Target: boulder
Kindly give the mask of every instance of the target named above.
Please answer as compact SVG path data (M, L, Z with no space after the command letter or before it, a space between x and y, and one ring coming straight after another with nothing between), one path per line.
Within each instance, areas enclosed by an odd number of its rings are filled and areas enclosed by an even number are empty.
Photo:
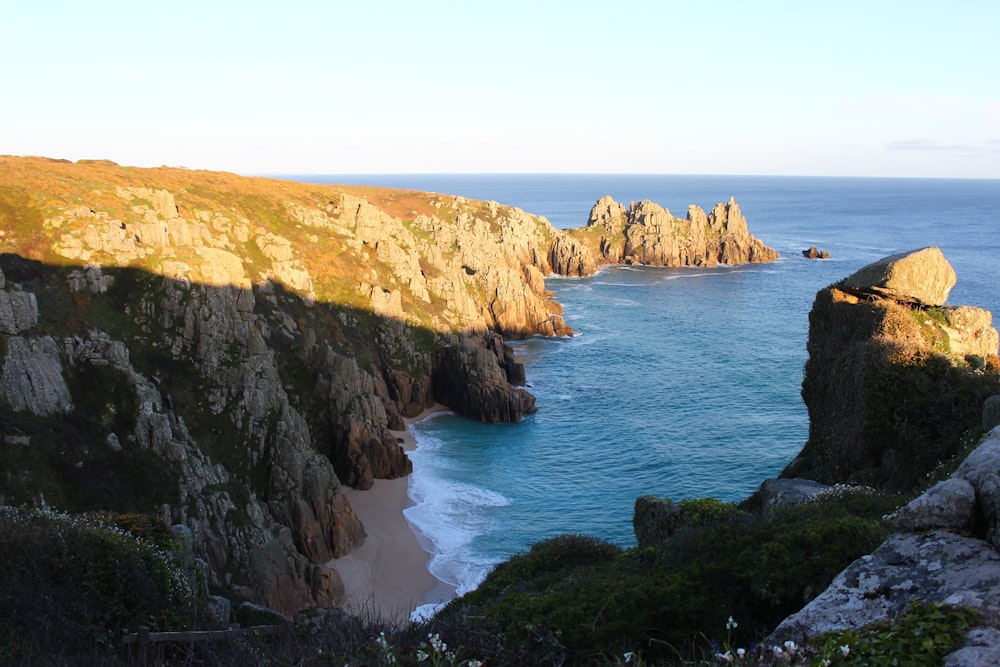
M762 483L759 492L762 504L767 508L774 508L804 502L827 490L832 487L811 480L799 478L790 478L786 479L769 479Z
M913 500L898 512L895 519L895 529L902 532L917 533L930 530L943 529L964 533L970 528L976 503L976 492L972 484L960 477L952 477L937 484L920 496Z
M1000 630L990 627L977 627L969 631L964 638L962 647L946 657L942 667L994 667L1000 664Z
M285 625L288 621L287 617L281 613L273 609L247 601L244 601L235 611L235 618L238 624L243 627L247 627L273 625Z
M979 519L983 524L982 530L985 538L991 542L994 547L1000 548L1000 429L994 428L966 458L955 472L954 476L969 482L975 490L976 505Z
M895 533L871 554L858 559L837 576L827 589L802 609L784 620L766 641L768 645L779 645L788 640L804 643L808 637L817 637L826 632L853 628L890 618L904 611L912 600L965 605L979 612L988 626L1000 625L1000 555L988 542L942 530L916 534Z
M875 295L897 301L932 306L944 305L957 280L956 273L938 247L926 247L919 250L888 256L864 267L839 283L840 287L849 291Z
M950 478L936 484L897 513L894 533L871 554L861 557L839 574L827 589L798 612L785 619L766 641L778 645L789 639L801 643L827 632L852 628L888 619L904 611L912 600L968 606L978 612L985 627L969 632L964 645L945 665L987 664L999 646L995 628L1000 627L1000 553L998 549L1000 516L1000 428L985 437Z
M822 250L818 250L815 246L811 246L807 249L802 251L803 256L809 259L828 259L830 256L829 252Z
M661 544L677 530L680 524L681 508L669 498L662 498L655 496L642 496L635 501L633 516L633 529L639 547L655 546Z

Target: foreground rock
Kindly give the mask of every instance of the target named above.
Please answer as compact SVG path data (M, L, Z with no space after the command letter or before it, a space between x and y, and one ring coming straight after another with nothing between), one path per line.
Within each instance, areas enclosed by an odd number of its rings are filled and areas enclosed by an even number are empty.
M942 306L947 300L948 295L957 281L956 273L938 247L928 247L919 250L889 256L868 265L840 282L838 286L842 289L866 296L871 295L904 303L911 303L928 306Z
M936 485L900 511L896 520L896 532L873 553L856 561L835 578L826 591L778 626L767 642L779 645L789 639L801 643L829 631L860 627L868 623L889 619L905 610L911 601L918 600L967 606L980 613L984 627L974 630L967 639L967 647L945 664L992 664L975 662L976 656L995 655L1000 648L997 629L1000 625L1000 462L1000 429L994 429L966 459L951 478Z
M825 484L858 483L894 490L912 489L930 471L961 449L970 429L979 428L984 401L996 392L998 336L990 312L969 306L929 308L923 304L943 304L955 279L953 270L936 247L888 257L817 293L809 318L808 356L801 393L810 415L809 439L799 456L782 472L782 477L805 477Z

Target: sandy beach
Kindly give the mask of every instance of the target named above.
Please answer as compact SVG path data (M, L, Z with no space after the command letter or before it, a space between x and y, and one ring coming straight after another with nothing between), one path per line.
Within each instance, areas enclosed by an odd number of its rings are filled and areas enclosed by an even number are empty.
M430 555L423 547L402 512L413 503L408 496L408 477L390 480L375 479L373 487L365 491L345 489L353 509L365 527L367 538L361 547L347 556L331 561L329 565L338 570L345 584L345 609L352 613L378 616L395 621L405 621L418 606L446 602L455 596L455 588L435 578L428 570ZM405 450L412 451L417 446L413 435L408 431L391 431L400 439ZM408 425L436 411L445 410L444 406L435 406L413 419L405 420Z

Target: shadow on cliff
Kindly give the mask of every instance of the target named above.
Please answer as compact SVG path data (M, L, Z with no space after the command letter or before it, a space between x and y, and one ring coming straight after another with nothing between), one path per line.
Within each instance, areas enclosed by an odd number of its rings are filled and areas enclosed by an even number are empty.
M343 589L338 575L321 564L352 551L364 540L364 531L339 485L369 488L374 479L405 476L412 468L393 430L405 429L404 420L440 402L467 416L485 421L514 420L533 409L534 397L511 382L523 382L523 370L498 334L445 335L343 304L306 301L280 284L265 282L246 288L197 284L136 269L48 264L9 253L0 255L0 471L0 504L50 505L72 513L100 510L141 513L193 527L196 552L209 563L209 582L230 594L291 612L302 606L334 604Z

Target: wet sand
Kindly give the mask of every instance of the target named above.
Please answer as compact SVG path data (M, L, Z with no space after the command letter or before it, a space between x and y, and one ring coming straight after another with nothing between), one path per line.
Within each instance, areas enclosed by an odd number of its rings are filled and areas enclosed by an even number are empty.
M455 588L435 578L428 570L430 555L421 544L414 530L403 514L404 509L413 505L408 496L408 478L390 480L375 480L373 487L365 491L345 489L352 508L365 527L367 537L363 545L353 553L330 562L330 566L338 570L345 584L345 609L352 613L400 622L406 620L416 608L422 605L445 602L455 597ZM415 449L416 442L412 434L408 431L391 431L400 439L406 452ZM415 418L406 420L408 425L436 411L445 410L443 406L435 406Z

